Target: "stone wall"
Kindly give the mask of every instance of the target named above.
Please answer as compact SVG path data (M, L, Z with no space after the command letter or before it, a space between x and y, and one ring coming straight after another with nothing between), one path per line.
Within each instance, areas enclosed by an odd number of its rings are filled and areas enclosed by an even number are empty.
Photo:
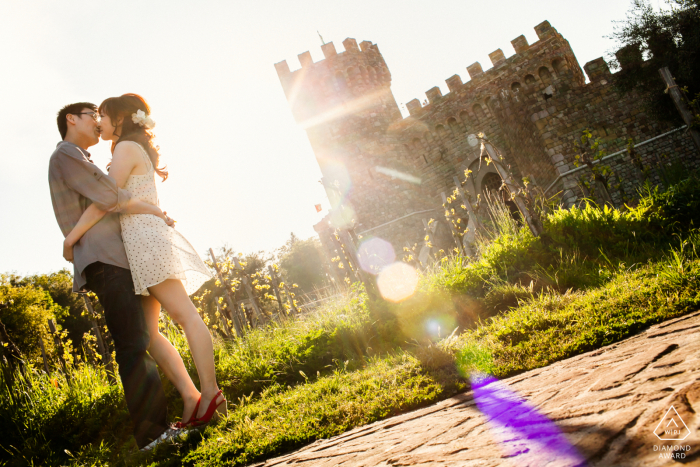
M415 212L441 208L440 192L451 193L454 188L453 176L464 182L465 169L473 173L464 185L470 197L478 196L495 170L479 158L479 148L473 135L482 132L502 151L516 180L526 177L551 193L560 193L565 203L573 203L582 194L576 181L583 171L574 173L574 143L588 127L601 142L608 155L627 148L629 138L637 145L674 129L645 116L637 95L620 95L613 86L614 77L602 57L585 64L582 70L567 40L545 21L534 28L539 40L530 46L523 35L511 41L515 54L506 58L500 48L489 54L493 67L485 71L478 62L466 67L471 80L464 82L457 74L446 80L450 93L443 95L437 86L427 91L424 105L416 98L406 104L410 117L402 118L391 91L391 74L377 46L365 40L359 47L354 39L344 40L345 52L337 53L331 42L322 47L325 59L314 64L308 52L298 55L302 68L292 73L285 61L275 65L296 119L306 130L319 163L334 211L341 208L347 215L335 217L360 232L391 222L375 232L391 241L398 250L423 238L421 216L404 217ZM637 148L634 162L626 153L607 162L620 178L621 189L611 193L617 204L634 193L646 167L646 177L661 184L670 175L660 168L681 165L689 169L698 167L698 155L688 136L680 130Z

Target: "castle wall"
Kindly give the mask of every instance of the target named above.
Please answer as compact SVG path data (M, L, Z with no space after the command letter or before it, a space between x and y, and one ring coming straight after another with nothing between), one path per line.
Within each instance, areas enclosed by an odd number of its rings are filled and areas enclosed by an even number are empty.
M450 92L443 96L437 86L427 91L425 106L417 98L407 103L410 117L402 118L390 89L391 75L377 46L365 40L359 47L353 38L344 40L345 52L337 54L332 43L323 45L325 60L313 63L308 52L299 55L302 68L291 73L285 61L275 65L296 119L306 130L328 187L342 185L328 197L352 209L357 232L383 226L371 232L391 241L398 250L407 242L411 245L423 237L422 215L404 217L411 213L432 209L442 212L440 193L452 194L455 176L464 181L466 168L473 173L464 185L471 198L481 193L484 178L496 170L479 159L480 149L471 135L483 132L499 148L517 181L526 176L542 188L552 187L551 193L559 192L569 204L582 195L576 181L584 172L558 177L574 169L575 144L586 127L602 140L602 146L609 155L626 147L630 138L636 145L673 129L646 117L635 94L620 95L613 86L614 77L601 57L584 65L589 84L568 42L546 21L535 27L539 41L529 45L523 35L511 41L515 54L507 58L499 48L490 55L493 67L485 71L478 62L466 67L471 79L464 84L457 74L446 80ZM662 182L669 176L655 159L666 153L662 166L682 164L688 169L698 168L698 155L688 136L679 131L638 148L635 162L625 155L606 161L620 179L621 189L611 190L615 202L620 204L633 195L642 178L645 167L651 180Z

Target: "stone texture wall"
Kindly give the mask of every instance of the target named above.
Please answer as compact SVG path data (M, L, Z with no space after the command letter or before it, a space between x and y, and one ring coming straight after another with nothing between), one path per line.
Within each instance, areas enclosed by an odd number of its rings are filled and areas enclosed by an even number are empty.
M426 91L427 100L423 106L417 98L406 104L410 117L402 118L391 91L391 74L377 46L365 40L359 47L354 39L344 40L345 52L337 53L331 42L322 47L325 59L314 64L308 52L298 55L302 68L292 73L285 61L275 65L296 119L306 130L319 163L333 209L346 213L342 216L331 216L361 232L419 211L441 208L440 192L452 193L454 175L463 180L465 169L473 171L464 187L472 198L483 191L482 181L496 171L479 158L479 148L473 136L482 131L503 152L516 180L526 176L543 188L551 187L550 193L560 192L565 202L572 203L582 194L576 183L582 172L557 178L574 168L574 144L586 127L601 139L608 155L625 148L630 138L637 144L673 130L645 116L636 95L620 95L613 87L614 77L602 57L584 65L588 83L568 42L546 20L534 28L539 40L530 46L523 35L511 41L515 54L507 58L500 49L489 54L493 67L485 71L478 62L466 67L471 80L464 82L457 74L446 80L450 92L443 96L438 86ZM687 134L676 132L638 148L636 162L626 154L609 161L621 181L621 190L612 190L615 203L634 193L643 175L638 167L653 167L647 176L662 184L667 174L658 167L682 163L687 169L698 167L698 155ZM371 232L391 241L398 250L423 238L422 215L415 215Z

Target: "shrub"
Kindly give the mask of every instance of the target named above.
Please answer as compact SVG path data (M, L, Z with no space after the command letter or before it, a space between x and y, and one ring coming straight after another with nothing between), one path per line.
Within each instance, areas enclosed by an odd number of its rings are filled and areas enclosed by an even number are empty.
M0 275L0 302L5 304L0 310L0 320L4 324L9 336L18 347L28 361L41 366L41 351L38 339L42 339L49 357L53 356L54 352L53 339L48 330L47 320L63 316L66 310L54 303L49 293L38 287L31 285L16 287L12 286L7 275Z

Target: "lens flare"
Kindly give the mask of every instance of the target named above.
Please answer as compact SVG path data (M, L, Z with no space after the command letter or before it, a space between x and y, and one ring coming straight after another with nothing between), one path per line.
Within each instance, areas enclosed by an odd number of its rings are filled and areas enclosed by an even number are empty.
M330 216L329 223L334 228L345 229L352 228L356 220L356 213L352 206L347 202L336 207L330 211Z
M415 184L421 184L421 178L415 176L407 173L401 172L395 169L380 166L376 166L375 169L378 173L381 173L397 179L403 180Z
M437 341L449 335L458 325L454 317L447 314L437 314L425 321L425 332L430 339Z
M372 274L377 274L386 266L391 264L395 261L396 257L393 247L390 243L380 238L375 237L362 242L358 250L358 258L361 268L365 271Z
M418 272L411 266L402 262L394 262L380 271L377 280L377 286L382 297L386 300L393 302L399 302L408 298L414 294L419 280Z
M585 466L585 461L556 425L523 398L492 376L478 373L473 373L470 378L474 399L479 410L486 416L493 436L500 441L503 448L510 456L517 456L518 464L523 465L543 466L553 464L564 466Z
M322 168L324 187L327 193L332 209L342 204L351 188L352 184L350 176L344 164L336 161L323 162Z

